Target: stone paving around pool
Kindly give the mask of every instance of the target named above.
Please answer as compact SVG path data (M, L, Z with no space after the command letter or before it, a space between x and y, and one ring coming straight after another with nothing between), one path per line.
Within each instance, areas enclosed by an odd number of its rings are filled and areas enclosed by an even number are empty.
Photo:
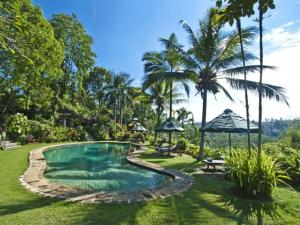
M164 168L158 165L140 160L138 157L142 151L137 150L127 156L127 159L130 164L160 173L172 177L173 181L154 188L149 188L133 192L100 192L81 190L49 182L44 176L44 172L46 168L46 161L42 153L54 147L63 146L67 144L61 144L59 145L55 145L39 148L31 151L29 157L29 166L25 173L20 178L20 182L29 190L43 196L54 198L64 199L67 201L89 203L128 203L146 201L163 198L182 193L188 189L192 184L192 178L178 171Z

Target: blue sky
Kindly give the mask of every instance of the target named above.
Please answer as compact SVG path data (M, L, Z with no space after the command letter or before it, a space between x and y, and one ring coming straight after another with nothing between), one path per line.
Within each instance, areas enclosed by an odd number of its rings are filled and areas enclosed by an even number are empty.
M52 14L63 13L75 13L86 28L87 32L94 38L93 48L97 55L97 64L116 71L123 71L129 73L135 80L135 85L139 85L143 74L143 65L141 58L144 52L152 50L160 50L159 37L167 37L174 31L183 45L187 45L186 34L178 22L183 19L188 22L195 29L197 25L198 19L203 17L210 6L214 5L214 1L204 0L75 0L33 0L34 4L39 5L48 19ZM277 118L281 117L290 118L300 117L300 107L298 103L300 91L295 84L299 73L295 67L287 66L293 63L297 64L296 57L300 50L300 0L276 0L276 10L271 11L265 21L265 40L266 62L272 65L276 65L279 69L266 77L266 81L287 88L291 105L290 109L281 104L276 104L272 102L266 102L265 118L273 117ZM244 114L242 93L234 93L237 99L236 103L231 103L222 96L217 96L217 101L212 97L209 103L209 119L221 113L223 109L230 107L242 115ZM195 114L195 118L199 121L201 117L201 99L197 97L192 97L186 106ZM257 118L256 97L252 95L253 105L252 120ZM242 21L246 25L254 25L253 18ZM259 46L254 46L252 51L257 52ZM291 59L283 64L283 60ZM282 82L287 80L289 76L289 82Z

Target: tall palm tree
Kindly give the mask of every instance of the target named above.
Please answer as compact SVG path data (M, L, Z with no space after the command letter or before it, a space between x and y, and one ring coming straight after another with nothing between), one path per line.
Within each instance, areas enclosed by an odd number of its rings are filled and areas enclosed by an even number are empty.
M262 124L262 100L265 93L263 90L264 86L262 82L263 78L263 68L264 70L263 61L263 19L264 14L270 9L274 9L275 7L274 0L255 0L251 1L245 0L236 1L226 0L216 0L216 4L218 8L221 8L223 3L228 3L225 9L223 14L226 16L228 21L233 24L234 19L246 16L250 17L255 14L254 5L258 2L258 9L259 15L258 19L259 27L259 34L260 64L259 72L260 76L259 83L259 88L258 92L259 96L259 112L258 125L259 129L258 138L258 163L260 163L261 151Z
M145 61L144 69L146 75L144 76L143 87L145 89L149 88L152 84L156 83L165 82L169 90L169 119L172 119L172 115L173 107L172 109L173 97L173 91L174 83L180 83L184 88L188 96L189 94L189 87L187 81L191 79L189 74L184 74L179 72L182 71L182 64L178 52L178 48L182 47L179 45L175 34L173 32L168 39L160 38L159 41L164 45L164 49L161 53L155 52L149 52L145 53L142 60ZM171 143L171 133L169 133L169 143Z
M147 90L150 97L151 102L156 106L156 126L154 127L158 127L161 122L162 114L163 116L164 111L169 109L169 104L166 102L170 102L169 98L168 98L170 91L167 86L165 82L161 82L159 83L155 83L148 88ZM172 104L178 104L186 102L186 100L181 92L175 86L172 91ZM157 133L155 130L155 136L154 143L156 142L157 138Z
M240 47L242 56L242 60L243 66L242 64L245 84L246 84L247 80L247 75L245 58L244 53L244 45L242 35L241 21L240 18L237 18L236 21L237 30L239 38L240 43ZM246 111L247 129L247 134L248 148L249 152L251 147L250 128L250 120L249 107L248 90L246 86L244 91L245 97L245 105Z
M222 4L223 4L222 0L218 0L220 1L216 1L216 6L220 9L219 14L220 17L218 18L221 22L225 23L229 22L230 25L233 25L234 22L236 22L236 26L239 38L240 46L242 57L242 66L244 78L245 84L247 80L247 76L246 65L244 54L244 41L242 35L242 28L240 16L241 17L246 15L242 13L242 11L240 7L231 8L233 7L226 7L222 8ZM250 129L249 105L248 92L248 90L246 86L244 91L245 97L245 106L246 112L247 128L247 132L248 150L250 151L251 146ZM254 31L255 27L254 30L252 27L253 31Z
M221 91L230 99L233 100L228 92L219 81L225 79L232 86L238 89L243 89L247 88L253 91L257 91L259 87L259 83L251 81L224 76L223 75L240 73L241 69L239 66L241 62L242 54L239 47L239 36L236 32L226 33L221 32L222 24L217 21L216 15L218 14L218 10L213 8L209 10L207 15L204 20L200 20L199 25L199 29L196 34L188 24L182 21L183 27L187 32L189 36L189 40L192 47L187 51L181 51L182 60L185 65L185 73L192 73L198 77L196 87L201 96L203 101L202 112L202 122L201 126L204 127L206 123L207 97L208 93L216 94ZM275 86L264 84L262 92L264 91L266 97L274 97L278 100L285 100L283 89ZM201 133L199 160L203 157L205 138L205 132L202 128ZM245 61L253 60L256 58L251 54L244 51L244 57ZM256 66L247 66L245 70L253 72L258 69ZM244 38L249 37L249 32L243 31L241 36Z
M112 80L110 85L108 85L106 95L109 100L109 101L113 107L114 123L116 124L118 121L122 126L123 120L123 116L125 109L126 111L127 104L131 102L129 91L130 86L134 79L130 79L130 75L125 73L113 73L112 76Z
M258 135L258 163L260 169L261 156L262 140L262 97L262 90L263 86L262 82L263 76L263 18L264 12L263 1L261 0L259 0L259 36L260 56L260 75L259 84L260 82L259 91L259 111L258 126L259 130Z
M158 127L161 122L161 117L163 112L165 108L166 97L167 88L165 88L165 86L163 82L159 83L156 83L151 86L150 85L149 91L150 97L152 101L156 106L156 117L157 115L156 123L156 127ZM157 131L155 131L155 134L154 143L156 143L157 137Z

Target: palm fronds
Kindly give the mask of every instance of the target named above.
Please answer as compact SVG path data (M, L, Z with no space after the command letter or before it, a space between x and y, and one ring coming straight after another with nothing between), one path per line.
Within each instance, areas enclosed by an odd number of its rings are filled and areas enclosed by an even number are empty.
M226 75L234 76L237 75L241 75L243 73L243 69L244 67L240 66L238 67L227 69L221 72L224 73ZM245 68L246 72L249 73L259 72L260 68L260 65L247 65L249 66L245 66ZM269 66L265 65L264 67L263 65L263 69L267 69L274 70L277 68L274 66Z
M286 90L282 87L263 83L261 92L263 97L266 98L271 99L275 99L276 101L283 102L287 105L289 105L286 94ZM260 86L259 82L252 81L248 80L246 81L242 79L226 78L225 78L228 83L229 83L232 88L239 90L243 90L246 88L250 91L256 94L260 93Z

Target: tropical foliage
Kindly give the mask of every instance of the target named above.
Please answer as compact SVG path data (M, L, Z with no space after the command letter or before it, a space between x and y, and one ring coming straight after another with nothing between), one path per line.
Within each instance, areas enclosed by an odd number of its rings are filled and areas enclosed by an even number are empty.
M124 132L119 133L116 129L128 124L134 115L141 118L141 122L153 129L153 123L155 112L152 108L151 95L144 93L140 87L133 87L130 75L122 72L114 73L100 66L95 66L95 59L96 55L92 49L93 39L86 31L84 27L75 15L58 14L54 15L47 21L40 9L32 4L30 0L18 0L16 1L1 1L0 7L1 13L0 42L1 46L0 63L0 120L1 130L8 131L8 138L23 142L27 135L33 135L41 141L47 139L39 137L38 132L29 133L25 132L18 133L8 130L12 128L11 115L22 113L22 118L39 123L48 125L58 130L67 127L81 131L81 129L88 133L89 138L97 139L122 137ZM19 130L17 123L14 129Z
M289 179L284 170L280 169L280 164L277 160L272 158L272 156L267 155L263 152L261 156L261 162L259 165L257 162L257 157L258 151L253 151L249 152L242 149L235 150L230 153L230 154L226 159L226 164L229 170L229 178L234 182L238 189L250 196L262 195L265 196L271 196L273 188L277 186L277 184L281 182L284 183L284 179L285 180Z
M159 40L163 45L165 49L161 52L149 52L145 53L143 57L143 61L145 61L144 69L145 73L143 84L143 88L147 89L154 85L158 85L163 82L165 83L165 95L168 91L169 101L169 120L171 120L173 116L173 107L174 87L176 83L180 83L185 90L188 97L190 90L187 83L190 79L194 79L191 76L180 73L182 69L182 63L180 59L180 55L178 49L179 45L175 34L171 34L168 39L160 38ZM169 143L171 143L171 133L169 133Z

